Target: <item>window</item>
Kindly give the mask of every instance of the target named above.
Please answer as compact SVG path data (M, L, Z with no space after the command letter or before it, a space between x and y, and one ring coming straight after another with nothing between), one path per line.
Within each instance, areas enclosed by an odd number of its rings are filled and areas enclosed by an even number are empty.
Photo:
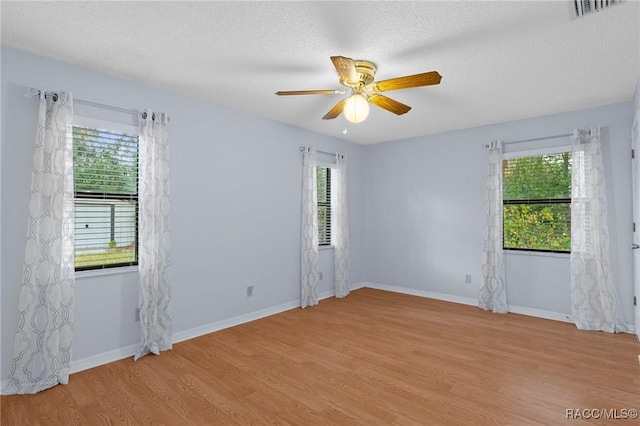
M507 250L518 250L556 252L571 252L571 152L558 153L507 159L503 160L503 247Z
M319 246L327 246L331 245L331 224L332 220L331 213L331 168L321 166L317 166L317 191L318 209L317 207L318 220Z
M75 238L74 245L76 270L99 269L113 267L137 265L138 205L138 136L117 131L101 130L91 127L73 126L73 137Z

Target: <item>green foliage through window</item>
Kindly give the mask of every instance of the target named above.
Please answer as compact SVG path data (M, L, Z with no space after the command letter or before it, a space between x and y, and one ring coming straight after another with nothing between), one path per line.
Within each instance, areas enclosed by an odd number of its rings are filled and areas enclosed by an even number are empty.
M138 161L137 136L130 135L74 126L73 131L74 171L74 184L76 192L91 192L117 194L137 194L137 173Z
M503 161L503 197L504 209L503 228L504 248L537 251L569 252L571 248L571 152L509 159Z

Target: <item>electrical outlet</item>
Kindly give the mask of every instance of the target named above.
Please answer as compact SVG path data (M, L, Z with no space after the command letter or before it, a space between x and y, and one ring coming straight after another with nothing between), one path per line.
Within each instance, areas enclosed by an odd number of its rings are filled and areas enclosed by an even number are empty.
M140 321L140 310L141 309L137 308L135 310L135 321L138 322Z
M319 281L322 281L323 279L323 273L321 272L319 272Z
M248 286L246 290L247 297L251 297L253 295L253 291L254 287L252 286Z
M465 277L465 283L469 284L472 283L472 278L471 274L466 274Z

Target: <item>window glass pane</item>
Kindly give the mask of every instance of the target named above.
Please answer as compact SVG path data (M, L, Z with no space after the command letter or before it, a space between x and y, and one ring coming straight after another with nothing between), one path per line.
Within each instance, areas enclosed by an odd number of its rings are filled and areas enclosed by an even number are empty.
M328 239L329 234L327 224L327 206L318 206L318 224L319 240L319 244L322 245L330 244L330 238Z
M503 248L508 249L519 249L569 252L571 248L571 152L508 159L503 161L503 197L504 201L503 234Z
M317 199L319 203L324 202L329 202L327 195L327 167L317 167Z
M323 166L317 166L317 173L318 207L318 223L319 245L331 245L331 169Z
M571 197L571 152L510 159L503 161L503 200L509 200L558 199Z
M93 192L119 194L137 194L137 165L138 159L137 136L119 133L74 126L73 131L74 163L74 183L76 192Z
M76 267L86 267L126 263L131 263L135 261L136 234L136 205L135 201L96 199L82 199L76 201L74 210L75 218L75 259Z
M128 248L116 249L110 249L107 251L98 251L91 253L76 253L75 258L75 268L81 268L100 267L114 265L131 264L131 265L135 264L135 247L126 247Z
M570 225L571 215L570 204L565 203L561 204L512 204L504 206L504 248L550 250L557 251L570 251L571 245L571 230Z
M137 265L137 233L138 217L137 213L138 179L138 136L104 130L73 126L75 209L75 234L74 241L76 269L92 269L118 265Z

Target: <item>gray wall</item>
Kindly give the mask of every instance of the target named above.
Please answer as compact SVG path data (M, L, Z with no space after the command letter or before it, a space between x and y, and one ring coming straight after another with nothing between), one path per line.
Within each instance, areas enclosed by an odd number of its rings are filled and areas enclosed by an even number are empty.
M486 168L486 152L482 145L492 140L517 140L568 133L575 128L586 128L597 125L604 127L603 152L609 196L609 218L613 275L623 307L626 323L632 324L632 300L633 294L630 226L632 222L631 199L630 130L634 108L631 102L608 106L385 143L369 146L365 153L365 281L476 299L479 291ZM522 253L505 255L508 304L570 315L568 255L541 256ZM465 284L466 273L472 274L472 284ZM558 144L568 143L568 139L552 141ZM517 147L530 149L539 144Z
M290 126L227 109L205 102L7 48L2 48L1 230L1 376L2 381L8 377L15 328L16 308L23 261L31 167L38 101L24 97L27 87L45 87L50 90L72 90L76 98L128 108L164 110L170 114L172 233L172 268L174 333L300 299L299 276L301 181L301 145L312 145L321 150L347 152L350 163L350 191L351 283L363 280L363 167L364 147ZM75 360L134 344L139 341L139 327L133 318L138 296L135 273L76 279ZM333 250L322 250L319 263L324 276L319 291L333 289ZM76 113L100 115L111 121L131 120L131 116L88 108L76 103ZM245 287L255 285L253 298L246 298Z

